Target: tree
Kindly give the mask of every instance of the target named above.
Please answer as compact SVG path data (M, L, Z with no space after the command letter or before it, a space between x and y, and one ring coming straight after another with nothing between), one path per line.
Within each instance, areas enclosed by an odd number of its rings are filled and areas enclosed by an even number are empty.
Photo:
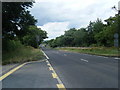
M88 36L88 42L87 40L88 44L89 45L96 43L94 37L93 28L94 22L91 22L91 20L87 28Z
M80 28L82 29L78 29L74 34L74 42L75 46L87 46L87 32L85 28Z
M29 31L26 36L23 37L23 42L22 40L23 44L32 46L33 47L37 48L39 44L42 44L40 43L44 40L43 39L47 38L47 32L43 30L40 29L42 28L37 28L37 26L29 26Z
M117 32L118 28L118 16L116 15L115 17L111 17L105 20L107 23L103 29L102 31L95 35L96 40L99 40L97 41L101 44L99 45L110 46L114 46L114 34ZM118 32L119 34L120 36L120 32Z
M35 25L36 21L37 22L34 18L32 15L31 17L31 15L27 9L30 7L32 7L33 3L34 2L3 2L2 5L2 29L3 33L2 31L3 38L12 39L13 39L17 36L21 38L22 36L26 34L28 26L31 25Z

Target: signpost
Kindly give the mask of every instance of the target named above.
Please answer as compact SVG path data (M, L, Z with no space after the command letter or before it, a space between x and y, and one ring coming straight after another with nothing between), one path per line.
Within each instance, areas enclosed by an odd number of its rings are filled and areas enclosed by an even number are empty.
M117 10L115 6L114 9L116 9L118 12L118 29L114 35L114 47L118 48L119 46L119 42L118 37L119 39L119 34L118 33L120 29L119 26L120 25L119 21L120 9L120 0L118 3L118 8Z
M118 37L119 37L118 33L115 33L114 36L114 45L115 47L119 47Z

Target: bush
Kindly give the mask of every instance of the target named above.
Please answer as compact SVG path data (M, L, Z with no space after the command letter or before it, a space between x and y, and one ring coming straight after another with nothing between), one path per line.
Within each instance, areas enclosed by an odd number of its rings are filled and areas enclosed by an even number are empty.
M2 64L18 63L26 62L29 61L38 60L44 57L43 53L39 50L41 49L36 49L30 46L25 46L20 43L20 41L10 40L8 40L4 41L3 39L3 45L4 45L2 49L3 49L2 56Z
M91 44L90 47L97 47L99 45L95 44Z
M8 52L16 50L15 49L23 47L23 45L19 42L21 41L9 40L3 39L2 46L2 51L4 52Z

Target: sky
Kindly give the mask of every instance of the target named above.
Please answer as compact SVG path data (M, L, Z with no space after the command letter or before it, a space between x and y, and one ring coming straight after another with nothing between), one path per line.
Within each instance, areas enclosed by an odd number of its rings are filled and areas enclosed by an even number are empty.
M47 31L48 35L48 38L46 40L54 39L59 36L64 34L64 31L69 30L71 28L82 28L87 27L90 21L94 21L98 18L102 19L103 22L105 22L103 21L111 16L114 16L117 12L117 11L110 9L115 5L118 9L118 4L119 0L35 0L35 4L34 2L33 7L29 9L31 13L38 21L38 23L36 25L43 30Z

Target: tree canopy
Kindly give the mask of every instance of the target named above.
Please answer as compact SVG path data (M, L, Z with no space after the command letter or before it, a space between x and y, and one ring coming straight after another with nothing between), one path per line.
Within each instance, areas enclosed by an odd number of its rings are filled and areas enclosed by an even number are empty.
M43 40L43 39L47 38L47 34L46 31L42 30L36 27L38 26L34 25L38 22L37 21L34 17L34 16L31 15L29 10L27 9L30 8L33 6L33 2L3 2L2 5L2 33L3 42L3 46L8 43L4 43L8 41L5 40L17 40L21 42L21 43L25 45L29 45L34 47L38 47L38 43L39 45ZM39 40L36 40L37 39Z
M72 28L66 31L65 30L65 34L59 37L58 37L55 39L50 40L48 44L52 47L70 46L105 46L107 47L114 46L114 34L117 33L120 35L120 30L119 32L120 24L120 16L116 15L113 17L111 17L105 20L106 24L103 24L102 20L100 19L98 19L95 21L94 22L90 21L88 26L85 28L75 29L77 28ZM120 36L119 38L119 43L120 41Z

